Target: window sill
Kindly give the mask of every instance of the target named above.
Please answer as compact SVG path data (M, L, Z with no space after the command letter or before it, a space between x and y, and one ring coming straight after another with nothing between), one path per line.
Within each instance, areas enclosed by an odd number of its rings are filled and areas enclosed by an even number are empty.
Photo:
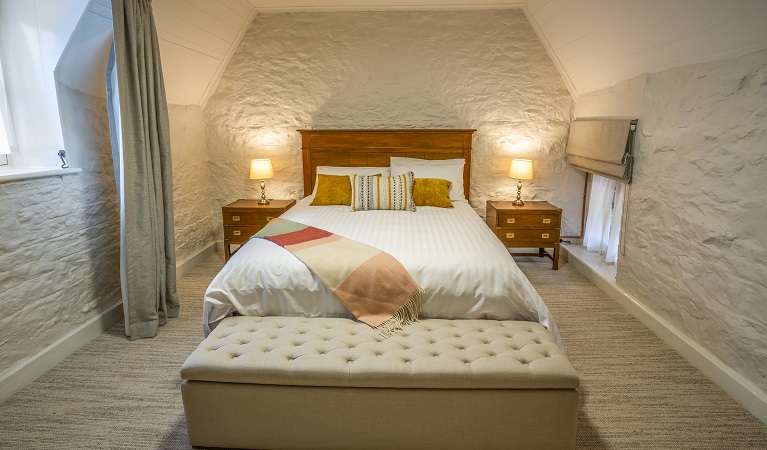
M616 283L617 265L606 263L602 257L596 252L587 251L583 245L571 244L562 244L561 247L564 251L563 258L569 261L569 258L574 258L587 267L595 274L614 286Z
M57 168L0 168L0 183L29 179L68 175L73 175L81 172L82 168L69 168L65 169Z

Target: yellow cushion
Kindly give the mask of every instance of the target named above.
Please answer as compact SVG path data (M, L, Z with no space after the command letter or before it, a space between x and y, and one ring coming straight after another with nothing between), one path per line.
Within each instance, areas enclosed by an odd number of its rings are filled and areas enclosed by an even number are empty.
M318 174L318 179L317 192L310 206L344 205L351 206L351 183L349 175L340 175L342 176Z
M454 208L449 196L449 192L452 182L447 180L434 178L415 178L413 186L413 197L416 206L431 206L445 208Z

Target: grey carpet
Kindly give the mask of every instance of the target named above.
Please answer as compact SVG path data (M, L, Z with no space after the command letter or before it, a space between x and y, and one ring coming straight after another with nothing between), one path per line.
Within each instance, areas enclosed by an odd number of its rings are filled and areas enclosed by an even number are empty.
M561 264L559 272L550 270L550 263L537 258L519 258L517 262L552 310L567 346L569 357L582 379L577 441L578 449L767 449L767 426L752 416L566 263ZM0 406L0 448L6 449L174 449L189 448L179 388L179 367L201 339L201 299L205 289L222 264L222 255L218 253L178 281L178 288L182 306L181 315L161 328L156 338L130 342L124 336L122 323L118 324Z

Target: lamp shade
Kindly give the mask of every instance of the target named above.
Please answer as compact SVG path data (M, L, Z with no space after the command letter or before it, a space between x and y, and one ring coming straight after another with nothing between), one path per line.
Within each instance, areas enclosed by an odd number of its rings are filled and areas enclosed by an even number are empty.
M270 159L251 159L250 174L250 179L259 179L261 180L271 178L274 176L272 165Z
M508 176L510 178L518 179L523 180L530 180L533 178L532 161L525 159L513 159L510 168Z

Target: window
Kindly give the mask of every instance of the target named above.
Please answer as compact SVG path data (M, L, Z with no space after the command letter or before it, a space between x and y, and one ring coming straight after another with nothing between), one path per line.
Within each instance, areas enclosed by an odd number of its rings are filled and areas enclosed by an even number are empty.
M8 157L15 145L13 127L7 100L7 95L2 70L2 63L0 60L0 165L8 165L9 161Z
M591 193L589 197L589 205L584 235L583 244L588 251L596 251L605 258L605 262L612 264L617 263L618 249L620 242L620 233L626 184L615 180L592 174L591 187Z

